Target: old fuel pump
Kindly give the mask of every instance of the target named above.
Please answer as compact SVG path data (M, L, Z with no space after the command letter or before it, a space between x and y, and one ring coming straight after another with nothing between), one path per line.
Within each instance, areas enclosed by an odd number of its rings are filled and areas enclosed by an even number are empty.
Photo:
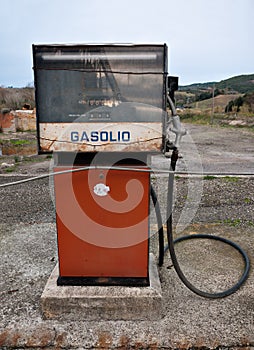
M54 176L59 260L59 275L58 284L108 284L147 285L149 281L148 271L149 257L149 208L150 186L149 155L165 150L165 130L167 123L167 45L33 45L35 78L39 153L54 152L55 172L67 171L61 175Z
M112 285L145 286L149 285L149 199L151 195L155 205L157 200L150 183L150 155L162 152L166 154L173 149L169 174L168 191L167 222L168 248L170 252L173 264L180 278L187 287L199 295L211 298L223 297L232 293L246 280L249 270L249 261L245 253L230 241L211 235L181 237L179 241L192 238L210 238L219 240L236 248L243 256L245 263L245 270L238 284L224 292L214 294L201 291L191 285L182 272L176 258L172 233L172 209L173 173L178 155L178 148L181 137L185 134L174 106L174 93L178 85L177 77L167 77L167 45L122 45L33 45L33 52L37 114L37 132L39 153L54 153L54 181L59 267L58 285ZM160 250L159 265L163 262L164 246L162 233L159 240ZM169 135L172 131L176 136L174 142L170 142ZM171 118L167 114L167 102L171 110ZM157 216L159 223L160 219L159 212Z

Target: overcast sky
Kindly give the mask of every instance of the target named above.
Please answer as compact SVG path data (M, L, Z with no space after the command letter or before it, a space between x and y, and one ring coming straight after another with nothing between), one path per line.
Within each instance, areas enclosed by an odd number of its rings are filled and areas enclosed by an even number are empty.
M183 85L196 82L219 81L235 75L254 73L254 47L253 43L254 25L254 0L115 0L0 0L0 86L21 87L33 82L32 59L32 44L61 43L166 43L169 47L169 74L179 76L179 83Z

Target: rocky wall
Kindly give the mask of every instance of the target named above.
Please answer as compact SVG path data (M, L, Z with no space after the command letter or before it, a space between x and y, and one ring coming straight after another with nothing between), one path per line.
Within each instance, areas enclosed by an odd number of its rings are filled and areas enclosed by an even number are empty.
M4 133L14 132L19 131L25 131L36 130L36 114L35 110L18 110L14 111L2 110L0 114L0 131Z

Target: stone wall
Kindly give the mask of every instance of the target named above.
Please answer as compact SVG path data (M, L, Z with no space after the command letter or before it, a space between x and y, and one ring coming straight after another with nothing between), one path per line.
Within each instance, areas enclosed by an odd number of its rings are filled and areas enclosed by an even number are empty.
M14 111L2 110L0 114L0 130L4 133L20 131L25 131L36 130L36 114L35 110L18 110Z
M36 130L36 114L35 110L16 110L14 113L15 117L16 129L19 131L25 131L32 130Z

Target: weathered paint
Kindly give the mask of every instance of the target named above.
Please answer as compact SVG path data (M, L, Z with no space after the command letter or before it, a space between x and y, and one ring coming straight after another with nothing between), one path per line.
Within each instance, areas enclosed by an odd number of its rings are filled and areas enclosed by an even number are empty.
M7 113L0 113L0 129L5 133L11 132L15 132L16 131L15 118L13 112L9 112Z
M138 152L142 151L151 152L158 152L161 150L162 138L162 123L126 123L122 122L120 123L40 123L40 145L41 151L88 152L108 151L117 152Z
M103 171L104 181L101 177L103 169L99 169L63 174L54 178L55 184L59 263L60 276L99 277L148 277L148 248L149 226L149 204L150 174L146 172L136 172L131 169L127 171L115 170ZM94 187L101 182L110 187L107 196L98 196L94 191ZM53 171L69 170L74 169L70 167L56 167Z

